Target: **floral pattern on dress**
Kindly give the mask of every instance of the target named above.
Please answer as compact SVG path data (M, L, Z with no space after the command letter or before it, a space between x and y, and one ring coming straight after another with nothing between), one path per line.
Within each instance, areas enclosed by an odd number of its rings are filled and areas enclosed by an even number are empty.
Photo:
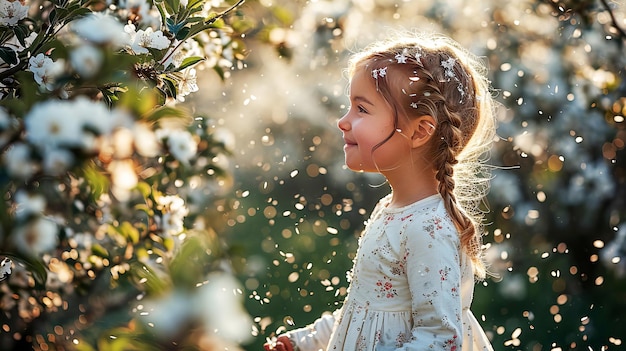
M376 283L376 291L378 292L377 297L380 298L382 297L387 298L393 298L398 296L398 294L396 290L393 286L393 284L389 279L388 277L383 277L383 279L379 279Z

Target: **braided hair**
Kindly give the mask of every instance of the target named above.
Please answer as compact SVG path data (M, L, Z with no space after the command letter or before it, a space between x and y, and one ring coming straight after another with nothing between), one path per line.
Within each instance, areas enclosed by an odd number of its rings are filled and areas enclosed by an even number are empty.
M436 120L434 132L429 142L426 159L430 160L438 181L438 191L444 201L445 207L459 233L461 245L474 262L475 275L481 279L485 277L486 271L482 253L482 244L484 213L481 206L489 188L490 173L484 161L495 136L495 116L489 83L486 77L486 68L478 59L450 38L431 34L391 40L374 44L352 57L349 67L350 76L357 69L364 68L372 71L377 90L393 109L394 117L394 131L376 147L380 146L392 137L399 125L400 117L409 119L428 115Z

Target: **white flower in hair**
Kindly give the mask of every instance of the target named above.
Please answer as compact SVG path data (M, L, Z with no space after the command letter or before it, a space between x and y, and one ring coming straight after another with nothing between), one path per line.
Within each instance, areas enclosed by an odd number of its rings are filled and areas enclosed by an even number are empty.
M445 75L450 78L455 77L455 75L453 71L453 67L456 61L454 58L451 57L444 61L441 62L441 66L445 69Z
M404 49L402 53L399 53L395 55L395 60L396 58L398 64L399 63L405 64L407 59L406 52L408 50Z
M378 79L380 76L381 78L386 76L386 73L387 67L382 67L384 68L377 69L373 69L372 72L372 77L376 79Z

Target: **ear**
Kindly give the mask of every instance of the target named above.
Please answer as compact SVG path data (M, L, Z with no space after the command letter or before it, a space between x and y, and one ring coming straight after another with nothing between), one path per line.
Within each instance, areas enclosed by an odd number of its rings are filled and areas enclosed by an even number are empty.
M430 139L433 135L435 131L435 120L432 116L428 115L424 115L412 120L411 124L412 130L411 143L412 141L412 147L415 148L425 145Z

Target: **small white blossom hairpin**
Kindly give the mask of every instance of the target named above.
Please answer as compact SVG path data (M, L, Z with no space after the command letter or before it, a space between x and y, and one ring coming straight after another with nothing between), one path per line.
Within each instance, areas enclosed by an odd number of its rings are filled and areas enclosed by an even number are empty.
M455 77L454 70L453 72L453 67L456 61L454 58L451 57L446 60L441 62L441 66L445 69L445 76L449 78L451 78Z
M421 59L422 53L420 49L418 48L414 56L415 56L416 61L421 64Z
M461 103L463 102L463 98L465 94L464 86L455 74L453 68L456 62L456 58L450 57L446 60L441 60L441 65L444 69L445 70L444 74L448 79L449 82L451 77L452 78L458 83L457 88L461 96Z
M406 64L407 56L406 57L407 51L406 47L402 52L395 55L395 59L397 60L397 63Z
M382 67L384 68L377 69L373 69L372 72L372 77L375 79L382 78L386 76L387 67Z
M373 69L372 72L372 77L375 79L376 83L376 90L378 91L379 86L378 85L378 78L384 78L387 74L387 67L388 66L377 69Z

